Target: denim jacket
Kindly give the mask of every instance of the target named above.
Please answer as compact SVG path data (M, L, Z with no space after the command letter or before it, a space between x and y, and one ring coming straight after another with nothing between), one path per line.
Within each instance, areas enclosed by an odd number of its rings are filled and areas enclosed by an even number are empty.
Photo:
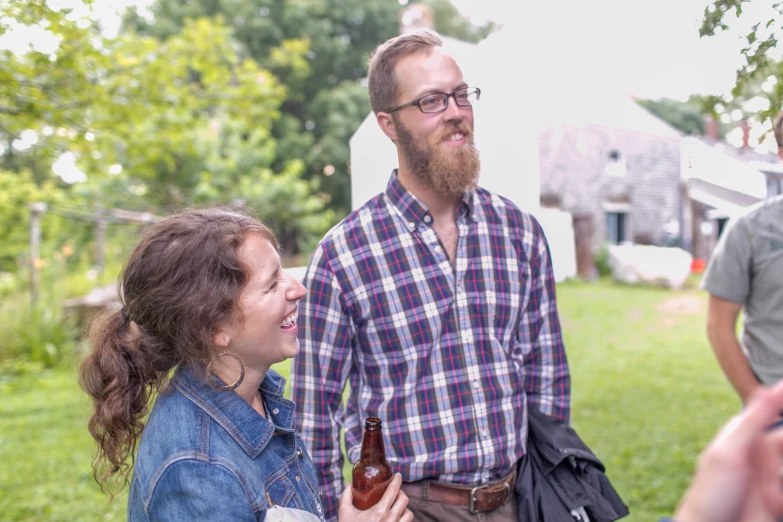
M235 392L212 390L204 381L204 377L191 369L181 369L176 374L169 390L159 395L143 432L135 461L128 499L128 518L130 522L197 520L222 521L263 521L270 510L277 514L292 507L307 519L315 515L315 520L323 520L323 512L314 467L293 427L294 403L282 397L286 380L270 369L259 388L266 406L269 420L263 418Z

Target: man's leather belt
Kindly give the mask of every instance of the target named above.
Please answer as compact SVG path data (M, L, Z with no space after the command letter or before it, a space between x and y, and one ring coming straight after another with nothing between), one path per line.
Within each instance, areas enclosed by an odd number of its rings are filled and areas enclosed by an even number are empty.
M516 470L503 479L478 486L463 486L434 481L428 483L427 497L428 501L433 501L468 507L471 513L492 511L505 503L513 493L515 484Z

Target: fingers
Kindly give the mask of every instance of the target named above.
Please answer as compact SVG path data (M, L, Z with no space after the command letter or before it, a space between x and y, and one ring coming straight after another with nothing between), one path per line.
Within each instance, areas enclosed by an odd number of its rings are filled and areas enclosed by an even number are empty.
M757 428L763 424L769 425L779 420L783 406L783 381L774 386L769 388L761 388L753 397L747 409L750 420L747 422Z
M389 510L395 502L402 485L402 478L400 473L395 473L384 494L378 503L377 506L384 512Z
M341 496L339 505L339 509L341 510L349 508L352 504L352 488L350 483L347 484L345 489Z
M756 438L780 418L780 413L783 409L783 382L771 388L761 388L756 392L744 411L733 419L724 427L716 438L714 443L727 444L733 447L747 447Z
M409 500L408 496L404 491L400 490L390 510L390 514L392 515L392 520L399 520L407 511L408 513L407 507Z
M783 478L781 474L783 462L783 431L778 430L763 437L754 455L755 464L758 471L756 484L761 488L761 496L766 507L778 518L783 515Z
M400 522L411 522L414 520L414 516L412 512L408 509L405 509L404 515L400 518Z

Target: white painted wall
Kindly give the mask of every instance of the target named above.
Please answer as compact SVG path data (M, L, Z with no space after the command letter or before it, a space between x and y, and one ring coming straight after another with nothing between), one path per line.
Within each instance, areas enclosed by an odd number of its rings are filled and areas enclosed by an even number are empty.
M700 179L721 187L762 200L767 196L766 178L764 174L756 170L742 161L725 154L693 137L685 136L681 142L681 173L684 180L695 179Z
M561 210L548 208L541 208L535 214L547 238L551 254L553 271L556 282L561 282L567 279L576 277L577 273L576 254L572 214Z

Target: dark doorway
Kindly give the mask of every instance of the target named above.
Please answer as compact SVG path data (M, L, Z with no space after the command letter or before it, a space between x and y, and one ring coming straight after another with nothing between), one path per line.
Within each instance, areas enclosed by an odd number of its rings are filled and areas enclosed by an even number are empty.
M580 277L587 279L593 279L596 275L596 270L594 264L594 258L592 248L594 233L594 228L593 217L590 215L573 215L573 223L575 242L577 272Z

